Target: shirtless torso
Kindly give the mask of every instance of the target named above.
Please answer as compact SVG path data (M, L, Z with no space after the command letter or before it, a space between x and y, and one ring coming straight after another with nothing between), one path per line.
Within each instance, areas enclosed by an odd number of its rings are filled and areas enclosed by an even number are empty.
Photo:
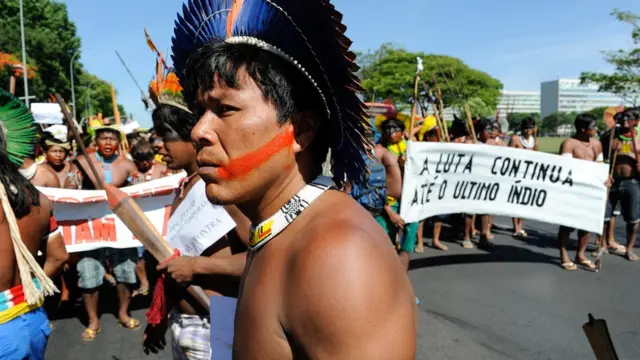
M399 265L397 256L387 237L367 211L344 194L336 191L330 191L319 198L286 229L258 252L250 251L242 282L235 323L235 336L233 350L235 359L405 359L412 358L416 344L416 336L407 336L407 326L416 320L415 306L407 306L415 302L407 275ZM394 353L367 353L368 344L393 343ZM368 295L375 288L381 289L373 307ZM365 336L353 335L363 328L370 329ZM373 309L376 313L375 317L370 316Z
M20 169L25 169L30 168L34 166L36 167L35 173L32 177L27 179L35 186L44 187L60 188L60 183L56 174L52 169L47 166L40 165L36 164L34 160L26 158Z
M580 140L574 137L566 140L561 144L560 155L567 156L571 155L572 158L594 161L598 160L598 158L602 156L602 146L599 140L591 138L587 141Z
M640 159L640 133L636 130L634 130L634 138L618 136L619 137L614 138L612 145L612 151L618 152L617 153L615 161L613 174L615 179L623 179L637 177L638 173L638 159Z
M521 135L513 135L510 140L509 147L529 150L538 151L538 144L535 137L533 135L526 139Z
M49 164L44 164L40 166L47 167L53 171L58 179L61 188L70 189L82 189L82 175L76 164L72 162L65 162L63 166L59 170L55 168Z
M31 207L31 212L17 221L22 240L34 257L47 240L47 236L49 232L51 209L51 204L45 195L40 194L40 207ZM5 214L0 204L0 234L2 234L0 244L0 292L21 284L16 258L10 236L4 236L10 234Z
M121 187L127 185L138 172L134 163L130 160L123 156L113 155L118 157L114 159L113 158L106 160L97 153L92 153L88 155L95 167L100 178L104 181L117 187ZM97 188L97 182L84 155L80 155L77 159L79 165L82 170L84 179L83 184L83 189L93 189ZM108 176L107 172L111 172L110 176ZM100 156L100 160L96 155Z
M398 161L398 156L392 153L380 144L376 144L374 150L374 154L378 160L382 163L385 168L385 172L388 195L396 199L400 199L402 191L402 179L401 170Z

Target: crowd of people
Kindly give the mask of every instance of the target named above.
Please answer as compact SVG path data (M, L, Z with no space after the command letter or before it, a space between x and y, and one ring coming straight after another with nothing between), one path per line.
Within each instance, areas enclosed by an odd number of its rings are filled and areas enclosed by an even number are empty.
M226 326L209 322L209 314L185 290L187 285L198 285L208 297L224 296L237 298L232 350L236 359L364 358L415 359L417 335L416 300L407 273L411 252L423 252L425 224L433 224L432 248L448 251L440 236L443 223L459 224L461 246L486 248L493 248L492 214L443 214L419 223L406 223L399 214L408 141L442 142L442 130L431 116L412 128L400 114L389 113L370 119L357 95L359 85L341 16L328 1L282 2L276 7L235 2L230 10L224 1L201 7L199 0L191 0L177 20L172 49L174 69L168 68L159 51L155 78L150 87L153 129L126 135L117 123L99 115L88 122L86 152L80 151L70 135L37 130L28 109L10 94L0 91L0 196L0 291L0 359L42 359L51 327L42 306L44 297L57 290L50 278L60 282L61 301L70 301L76 287L81 294L88 321L81 337L86 343L98 339L101 329L98 300L105 283L115 286L118 301L117 320L126 329L139 329L141 321L130 316L129 307L133 296L153 296L142 344L149 353L162 350L166 331L170 329L173 359L211 359L211 328ZM203 252L186 251L156 262L143 248L117 249L107 248L68 254L50 202L35 186L85 190L101 188L101 183L123 187L179 173L185 175L172 200L172 217L189 197L208 198L208 207L222 206L237 226L221 238L199 239ZM596 119L584 113L575 119L576 135L562 143L560 155L591 161L612 159L613 177L602 244L632 261L638 260L633 250L638 220L638 110L629 109L616 115L617 129L596 139ZM498 121L482 118L470 123L456 119L450 128L451 142L538 150L535 121L525 118L518 133L506 140ZM596 268L585 254L590 234L578 230L579 248L573 262L565 249L572 229L561 227L558 236L562 268ZM620 245L610 235L618 202L627 226L627 247ZM523 219L513 218L513 237L528 237ZM330 149L331 178L321 174ZM188 228L176 236L191 236Z

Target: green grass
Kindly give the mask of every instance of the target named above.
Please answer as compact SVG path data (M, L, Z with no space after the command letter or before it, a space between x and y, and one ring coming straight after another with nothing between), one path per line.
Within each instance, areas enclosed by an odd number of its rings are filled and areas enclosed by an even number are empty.
M558 154L560 146L563 141L567 139L566 137L540 137L535 140L538 141L539 151L549 153Z

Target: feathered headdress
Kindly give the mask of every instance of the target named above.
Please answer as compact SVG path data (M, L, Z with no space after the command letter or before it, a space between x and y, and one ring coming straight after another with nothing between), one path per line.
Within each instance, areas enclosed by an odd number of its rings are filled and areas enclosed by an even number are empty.
M33 155L36 141L36 134L35 121L30 111L26 108L22 102L6 91L0 89L0 130L5 140L5 145L7 153L11 162L17 166L22 165L24 159Z
M156 64L156 73L155 77L151 82L149 86L149 93L152 100L156 106L163 104L172 105L188 112L190 112L184 100L182 93L182 88L176 75L168 66L164 60L162 53L158 50L145 29L145 35L147 43L151 50L156 53L157 57Z
M188 0L175 23L174 36L172 40L173 61L178 77L183 81L185 64L191 54L206 43L217 42L252 45L275 54L289 62L307 77L324 103L329 124L334 177L339 181L346 179L353 181L363 181L366 168L361 153L368 150L371 145L365 135L366 124L361 121L366 109L356 93L362 89L354 72L358 70L353 52L349 51L352 41L345 36L346 27L342 22L342 16L328 0Z

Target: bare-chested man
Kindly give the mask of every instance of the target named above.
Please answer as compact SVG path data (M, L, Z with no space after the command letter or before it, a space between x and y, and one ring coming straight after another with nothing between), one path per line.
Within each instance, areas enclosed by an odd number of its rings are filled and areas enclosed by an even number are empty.
M208 30L222 28L221 24L189 24L176 27L173 60L185 90L185 98L201 118L191 134L201 147L198 153L199 173L205 182L208 199L214 203L235 204L252 222L250 249L242 280L235 318L233 356L235 360L256 359L414 359L416 343L416 307L411 284L386 234L364 208L346 194L333 189L331 180L320 176L327 152L331 148L334 178L338 181L364 179L364 162L361 155L370 146L364 135L363 106L355 93L357 78L352 74L344 52L349 41L336 31L340 16L326 0L295 2L271 1L254 14L248 2L235 1L230 12L224 2L207 3L199 19L228 22L229 38L222 32ZM298 25L263 40L275 19L283 19L282 26ZM232 29L241 28L243 37L233 37ZM182 29L201 29L196 43L194 33ZM307 33L302 44L300 32ZM265 32L254 31L257 25Z
M595 137L597 133L597 121L591 114L579 114L575 120L575 124L576 134L562 143L560 149L560 155L584 160L602 162L603 160L602 145ZM588 245L590 238L590 233L582 230L578 230L578 249L575 259L575 263L570 260L568 253L566 249L572 229L564 226L560 226L558 234L558 238L561 261L561 267L569 271L573 271L577 269L577 264L593 271L596 267L594 263L586 257L585 251Z
M534 135L536 132L536 124L534 118L528 117L521 121L520 130L520 134L515 134L510 138L509 147L534 151L538 151L538 145ZM512 235L516 238L524 238L529 236L523 228L523 222L521 218L513 218L514 231Z
M631 261L637 261L638 257L634 252L634 247L640 216L638 208L640 200L640 186L638 180L640 172L640 134L637 128L640 112L636 107L617 114L614 121L620 126L612 143L612 154L616 154L613 165L613 183L610 190L606 213L604 234L608 234L613 211L619 203L623 218L626 222L627 248L607 238L607 246L610 252L618 253Z
M474 128L478 143L489 145L498 146L493 133L494 127L492 123L489 119L483 118L475 121ZM492 248L494 245L491 240L495 237L491 234L491 219L490 215L476 215L480 217L481 227L481 233L478 246L484 248ZM474 218L470 215L466 213L465 220L465 233L462 247L469 248L474 247L471 243L471 237L473 236ZM473 139L469 138L466 139L466 143L470 144L474 143Z
M135 144L131 149L131 155L139 173L139 175L134 181L134 183L143 182L158 179L168 175L168 170L166 165L155 160L155 156L156 154L150 142L145 139L138 139Z
M26 301L23 290L18 260L8 221L7 212L13 210L22 242L26 247L29 253L35 258L38 251L42 249L46 256L43 270L36 263L33 268L29 263L25 264L29 271L43 271L48 278L54 277L61 269L68 257L64 242L52 213L52 206L47 197L38 192L36 188L19 173L17 160L21 154L9 154L7 144L21 136L20 143L28 143L24 138L27 134L14 135L6 132L11 126L4 126L6 121L15 121L16 117L11 116L13 112L19 112L24 115L29 113L17 99L13 100L8 93L0 91L0 111L6 118L0 118L0 181L8 198L9 208L5 208L0 202L0 359L43 359L47 342L51 329L43 306L44 298L40 297L35 304L29 305ZM32 135L35 141L35 130ZM31 277L31 273L25 276Z
M19 169L20 174L21 174L35 186L45 187L60 188L60 182L56 174L52 169L47 166L42 166L36 162L33 158L25 158L23 163Z
M236 228L230 232L222 239L211 239L212 245L203 252L201 256L182 256L158 267L159 270L167 270L174 280L182 284L193 283L201 287L210 296L226 296L237 297L240 280L246 261L246 246L248 245L250 222L234 205L224 207L236 223ZM173 308L170 318L171 323L163 322L157 326L147 326L144 347L154 353L159 347L169 324L172 334L172 351L174 359L210 359L210 326L222 326L226 324L209 324L206 313L185 299L175 295L182 293L173 287L169 287L165 290L169 309ZM198 121L197 117L181 108L160 103L152 115L155 130L165 144L159 151L170 170L185 171L187 175L175 197L172 207L172 214L178 210L195 185L202 181L197 171L198 167L196 160L197 151L191 138L191 131Z
M137 282L135 268L138 257L136 248L122 249L103 248L96 250L81 253L77 266L79 277L79 286L83 291L84 304L88 315L89 324L82 334L83 341L93 341L101 329L98 314L98 289L103 283L105 272L104 261L108 259L117 282L117 290L119 305L117 317L122 326L128 329L137 329L140 325L139 321L129 316L128 309L131 297L131 286ZM134 163L125 157L118 154L121 133L114 127L102 126L95 130L97 151L88 155L102 180L106 183L119 187L125 186L133 182L138 175L138 171ZM83 189L97 189L97 182L89 167L85 155L80 155L77 159L83 174Z
M71 142L64 142L52 136L44 136L41 140L41 146L45 153L46 163L41 166L43 167L47 167L54 171L59 181L60 188L73 189L82 189L82 174L75 163L69 160L68 158L71 151Z

